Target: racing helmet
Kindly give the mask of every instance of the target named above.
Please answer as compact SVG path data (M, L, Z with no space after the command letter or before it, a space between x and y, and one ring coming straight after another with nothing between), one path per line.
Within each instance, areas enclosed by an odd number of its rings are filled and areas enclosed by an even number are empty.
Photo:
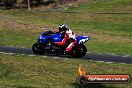
M69 30L68 26L64 25L66 24L61 24L59 27L59 32L63 32L62 33L67 31L68 30Z

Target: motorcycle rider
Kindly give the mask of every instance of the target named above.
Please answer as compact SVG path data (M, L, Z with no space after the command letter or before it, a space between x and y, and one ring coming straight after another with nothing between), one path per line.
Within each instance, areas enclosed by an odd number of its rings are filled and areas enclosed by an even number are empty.
M76 35L68 28L69 27L64 24L61 24L59 27L59 33L63 34L62 35L63 40L60 42L56 42L57 45L63 46L67 41L68 40L70 40L70 43L64 52L64 53L68 53L76 44Z

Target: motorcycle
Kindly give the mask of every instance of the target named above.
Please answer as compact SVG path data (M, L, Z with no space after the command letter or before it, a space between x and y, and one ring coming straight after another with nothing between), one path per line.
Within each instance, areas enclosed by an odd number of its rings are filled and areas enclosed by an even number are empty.
M84 56L86 54L87 50L87 49L84 45L84 43L88 41L90 38L89 36L77 36L76 39L76 44L72 49L70 52L66 53L65 50L68 45L69 45L71 40L68 40L66 44L62 46L59 46L54 43L57 42L61 42L63 39L62 35L59 33L52 34L51 31L46 31L48 32L43 32L39 37L36 43L34 43L32 47L32 51L36 54L49 54L64 55L69 55L74 58L77 57L75 58L80 58Z

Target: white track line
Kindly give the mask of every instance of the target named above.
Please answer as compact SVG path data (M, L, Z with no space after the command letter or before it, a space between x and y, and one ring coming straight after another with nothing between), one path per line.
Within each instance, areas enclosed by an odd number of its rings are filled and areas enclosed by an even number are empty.
M60 57L52 57L56 59Z
M113 62L104 62L107 63L115 63Z
M85 52L88 53L92 53L90 52Z
M116 63L114 62L110 62L100 61L96 61L94 62L101 63L108 63L106 64L110 63L108 64Z
M103 54L101 53L96 53L99 54Z
M106 62L104 61L95 61L98 62Z
M43 56L41 57L47 58L47 56Z
M91 61L95 61L93 60L88 60Z
M8 54L11 55L16 53L10 53L0 52L2 54Z
M122 64L127 64L125 63L119 63Z
M33 57L37 55L27 55Z
M120 56L119 55L111 53L107 53L110 55L116 56Z
M31 56L32 57L36 56L37 55L33 55L23 54L18 54L18 56L23 55ZM5 54L12 55L16 53L10 53L0 52L1 54ZM101 62L106 63L114 63L116 62L111 62L99 61L95 61L95 62L99 62L103 63ZM60 59L60 57L52 57L55 59ZM129 57L129 55L124 55L126 56L121 56L124 57ZM43 56L41 57L45 57L45 58L49 56ZM94 61L95 60L88 60L90 61ZM125 63L119 63L122 64L127 64ZM90 53L92 52L88 52L86 53ZM66 58L64 59L68 59L70 58ZM97 54L102 54L100 53L99 53ZM116 54L115 53L115 55L116 55Z
M65 58L65 60L68 59L70 58Z
M130 57L130 55L123 55L125 56L121 56L124 57Z
M23 55L27 55L25 54L20 54Z
M125 55L123 56L112 53L107 53L106 54L115 56L127 57L131 57L131 55ZM96 54L101 54L106 55L104 54L106 53L95 53ZM89 53L93 53L91 52L85 52L89 54Z

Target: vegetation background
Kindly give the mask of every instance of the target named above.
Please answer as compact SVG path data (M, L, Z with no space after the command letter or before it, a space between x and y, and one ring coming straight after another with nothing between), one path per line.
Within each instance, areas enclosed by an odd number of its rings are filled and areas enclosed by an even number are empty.
M59 24L64 23L68 25L76 34L81 35L88 35L92 37L90 41L85 44L88 49L88 51L96 53L109 53L121 55L132 55L132 0L79 0L75 1L67 0L61 0L61 2L55 1L51 3L46 3L50 1L49 0L39 3L39 0L30 2L31 9L29 12L27 9L28 6L26 1L21 4L15 1L7 0L0 0L0 45L5 46L26 47L31 48L32 44L36 41L41 32L45 31L49 29L58 28ZM91 61L90 59L74 58L60 58L37 56L20 55L14 54L10 55L0 53L0 87L5 88L65 88L82 88L76 84L76 78L78 75L78 67L82 64L86 70L88 74L128 74L132 75L132 64L116 63L111 63ZM91 88L132 88L132 83L127 84L108 84L90 85ZM6 2L10 2L9 4Z

